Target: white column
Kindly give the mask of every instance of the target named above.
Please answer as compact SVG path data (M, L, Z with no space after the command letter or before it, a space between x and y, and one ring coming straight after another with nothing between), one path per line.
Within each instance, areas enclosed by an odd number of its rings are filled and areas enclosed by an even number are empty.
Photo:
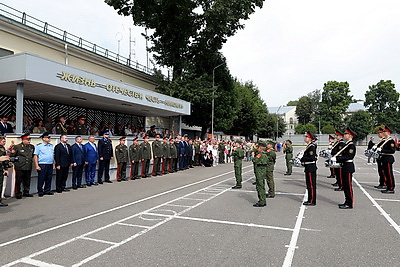
M24 92L24 83L17 83L16 96L16 133L18 134L22 134L23 130L23 114L24 106L23 108Z

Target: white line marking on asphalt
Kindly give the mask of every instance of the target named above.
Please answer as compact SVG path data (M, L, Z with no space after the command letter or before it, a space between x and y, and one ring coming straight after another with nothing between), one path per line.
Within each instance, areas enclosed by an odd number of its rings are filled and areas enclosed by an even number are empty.
M198 201L202 201L205 199L188 198L183 198L181 199L188 200Z
M165 205L177 207L182 207L187 208L192 206L183 205L173 204L172 204L167 204Z
M273 226L255 224L251 223L246 223L227 221L211 219L198 218L194 217L178 216L180 215L172 216L154 213L148 213L148 214L167 217L172 217L178 219L188 220L205 222L212 223L224 224L242 226L271 229L278 230L289 231L293 231L293 229L289 228Z
M20 260L22 261L20 262L25 263L31 265L43 267L62 267L62 265L50 264L48 264L48 263L33 259L29 258L24 258Z
M109 245L113 245L117 244L117 243L109 241L98 239L87 237L86 236L78 238L81 239L97 242L100 243L104 243Z
M374 200L379 201L383 201L396 202L400 202L400 200L394 199L379 199L377 198Z
M376 201L362 186L354 177L353 180L361 190L374 205L381 213L394 229L400 234L400 228L399 226L390 216Z
M302 221L306 206L301 204L300 210L298 215L297 218L294 230L292 234L291 240L284 260L283 267L290 267L292 263L294 255L295 250L297 246L297 242L301 228ZM308 196L306 191L303 198L303 201L306 201Z
M117 223L117 225L121 225L125 226L134 227L146 228L147 229L151 227L148 226L140 225L125 223Z
M67 226L80 222L99 216L105 214L139 203L155 198L186 188L212 180L228 174L233 173L233 170L228 172L224 173L196 182L179 187L148 197L132 202L113 208L84 217L75 220L44 230L28 235L3 243L0 244L0 248L26 239L46 233ZM242 168L244 169L252 166L247 166Z
M84 237L100 231L117 224L122 222L144 214L158 209L163 206L201 191L205 189L203 188L198 190L157 206L136 214L130 216L105 226L96 229L79 236L70 239L37 252L33 253L28 256L14 261L3 266L5 267L12 266L19 263L24 259L32 258L52 250L70 243ZM174 217L170 217L165 219L166 220L161 221L147 229L145 229L130 237L93 255L71 266L80 266L106 253L111 250L124 244L165 223L171 220ZM231 189L229 187L220 193L194 205L178 213L178 214L182 214L222 194ZM210 188L232 179L230 176L229 178L211 185L205 188ZM217 176L219 177L223 175L222 174Z

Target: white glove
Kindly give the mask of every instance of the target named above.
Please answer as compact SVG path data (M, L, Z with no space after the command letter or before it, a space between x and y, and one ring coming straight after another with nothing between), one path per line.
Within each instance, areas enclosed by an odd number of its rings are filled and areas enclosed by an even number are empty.
M381 153L382 148L381 150L381 148L377 148L376 151L377 153Z
M375 151L377 149L377 145L375 145L370 149L373 151Z
M332 157L331 160L332 162L336 162L336 157Z

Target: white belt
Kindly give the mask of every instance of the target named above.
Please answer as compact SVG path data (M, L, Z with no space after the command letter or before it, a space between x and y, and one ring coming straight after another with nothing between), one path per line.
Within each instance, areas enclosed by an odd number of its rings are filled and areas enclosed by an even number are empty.
M317 162L315 161L311 162L304 162L304 164L313 164Z
M347 162L353 162L353 160L346 160L348 161L344 161Z
M393 156L393 154L385 153L380 153L380 155L391 156Z

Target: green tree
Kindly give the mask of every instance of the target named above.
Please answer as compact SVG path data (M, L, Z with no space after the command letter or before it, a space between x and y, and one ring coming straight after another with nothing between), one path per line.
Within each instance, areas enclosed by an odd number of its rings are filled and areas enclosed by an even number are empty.
M328 81L330 82L325 83L322 93L322 98L321 102L319 106L319 114L322 120L331 125L338 127L342 125L343 115L349 106L353 101L353 97L350 93L349 84L346 82Z
M372 116L372 119L375 124L387 124L395 128L400 128L398 116L399 104L398 102L400 94L395 90L395 84L390 81L392 80L381 80L375 85L369 86L369 90L365 93L365 100L364 105Z
M325 125L321 130L322 134L334 134L335 132L335 127L331 125Z
M296 134L303 134L308 131L309 131L315 134L317 133L317 128L314 124L310 123L306 124L300 124L296 126L295 131Z
M282 137L284 133L286 130L286 125L284 121L279 115L273 114L268 114L267 121L264 131L260 132L259 137L266 138L271 138L276 140L277 137Z
M303 96L299 98L297 107L295 112L298 118L298 121L303 124L306 124L310 122L311 121L312 111L312 105L311 100L310 98L306 96Z
M288 102L286 106L297 106L299 101L297 100L292 100Z
M366 138L368 134L372 131L374 125L372 120L371 117L370 113L367 112L362 110L357 111L348 117L348 127L349 127L356 132L357 136L356 140L362 140Z

